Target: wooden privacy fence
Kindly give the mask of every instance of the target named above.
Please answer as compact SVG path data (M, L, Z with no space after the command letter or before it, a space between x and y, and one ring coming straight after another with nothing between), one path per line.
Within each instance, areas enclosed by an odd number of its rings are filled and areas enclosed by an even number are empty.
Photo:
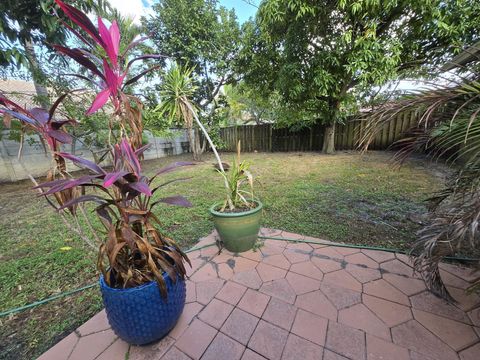
M323 145L324 125L316 125L310 128L306 128L296 131L285 128L276 129L270 124L263 125L248 125L227 127L220 129L220 136L224 144L223 151L235 151L238 140L240 140L242 145L242 150L247 152L258 151L262 152L291 151L321 151ZM401 138L405 132L415 124L416 117L413 113L399 115L396 119L388 123L377 135L374 139L369 148L373 150L382 150L386 149L393 143ZM336 124L335 135L335 146L337 150L352 150L357 148L358 142L364 132L365 122L360 120L351 120L343 124Z

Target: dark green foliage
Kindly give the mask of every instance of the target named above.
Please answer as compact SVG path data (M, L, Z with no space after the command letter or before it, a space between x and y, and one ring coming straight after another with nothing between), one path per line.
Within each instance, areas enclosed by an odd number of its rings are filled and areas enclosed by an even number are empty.
M39 45L43 44L62 43L66 41L68 34L65 27L61 23L52 13L54 8L54 0L2 0L0 3L0 66L7 67L13 65L30 67L25 53L24 44L29 42ZM88 12L94 9L106 9L107 3L102 0L88 0L86 1L70 1L69 3L78 7L84 11ZM47 47L54 55L53 49ZM62 14L62 19L67 19Z
M218 0L162 0L153 6L155 16L143 20L147 30L151 37L157 52L171 57L182 66L192 67L199 78L199 86L196 92L194 100L199 103L205 108L213 101L222 86L233 81L232 63L238 51L240 35L240 29L234 12L218 5Z
M470 44L479 37L480 2L473 0L450 0L356 1L264 0L260 6L257 18L244 26L244 40L239 63L239 70L245 77L245 81L255 86L261 94L277 90L283 98L283 106L288 112L295 111L300 116L286 116L293 123L301 120L307 125L313 122L321 122L330 125L340 121L353 111L357 100L364 90L400 77L422 74L424 70L439 65L466 44Z

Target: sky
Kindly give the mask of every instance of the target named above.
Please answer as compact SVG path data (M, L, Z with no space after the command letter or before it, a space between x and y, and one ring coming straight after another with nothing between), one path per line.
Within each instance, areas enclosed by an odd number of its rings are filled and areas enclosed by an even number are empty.
M140 21L141 16L147 16L152 13L151 5L156 1L152 0L110 0L110 3L124 15L128 15L133 16L136 22ZM248 2L258 5L261 0L219 0L219 3L227 8L234 8L240 23L242 23L254 16L257 9L255 6L248 4Z
M234 8L240 23L244 22L255 15L257 8L254 6L247 3L242 0L220 0L219 3L227 8ZM254 0L249 2L255 4L258 6L261 0Z

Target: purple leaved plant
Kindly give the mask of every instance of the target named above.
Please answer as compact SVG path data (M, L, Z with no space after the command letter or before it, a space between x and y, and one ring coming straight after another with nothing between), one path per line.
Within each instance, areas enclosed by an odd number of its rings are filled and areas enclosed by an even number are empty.
M165 272L171 276L172 280L176 280L176 275L184 276L185 272L183 260L189 260L173 241L159 232L154 224L160 225L160 221L152 211L155 205L162 203L179 206L190 207L191 203L181 195L159 198L152 201L154 194L168 184L182 179L172 180L152 188L152 183L158 176L175 170L183 166L194 165L189 162L178 162L161 169L151 178L142 173L139 157L146 147L135 151L126 139L122 139L120 143L113 146L112 152L113 160L113 167L107 170L88 160L61 151L58 156L71 161L78 166L87 170L91 174L76 178L52 181L38 185L43 195L47 196L73 188L82 188L84 193L93 188L94 192L79 196L64 204L58 211L87 202L95 204L95 210L106 231L107 239L100 247L98 264L107 283L114 287L132 287L156 279L164 296L166 288L161 274ZM104 265L104 259L108 259L108 266Z
M165 57L157 54L144 55L128 60L128 55L131 50L142 42L145 38L134 41L128 45L126 50L123 54L119 54L120 34L117 22L113 21L109 29L107 28L101 17L98 17L98 30L88 17L76 8L59 0L54 0L70 19L84 31L89 36L85 37L76 31L72 31L87 47L87 49L72 49L57 45L52 45L57 51L69 57L90 71L99 81L81 76L82 79L87 80L100 87L101 91L97 95L89 109L87 110L87 114L93 114L105 105L110 98L117 113L121 111L122 96L125 96L122 91L126 86L133 84L145 75L159 67L158 64L137 75L125 80L133 63L143 59ZM93 53L96 46L100 46L103 49L107 56L101 59Z
M138 74L130 75L133 64L139 60L165 58L165 56L157 54L147 54L132 58L129 58L130 51L143 42L147 38L141 38L130 43L121 54L119 48L121 35L117 24L114 20L108 29L101 17L98 17L98 29L88 17L79 10L59 0L54 1L70 19L75 24L84 32L85 36L66 23L65 24L79 40L85 44L87 48L77 48L73 49L58 45L52 45L58 52L70 58L89 71L92 76L86 76L78 74L74 75L93 84L99 91L91 105L86 111L87 115L93 114L104 106L110 100L113 107L114 120L119 121L131 144L136 148L141 147L143 129L141 111L143 105L139 99L124 92L126 86L135 84L141 78L154 70L158 69L161 65L154 65ZM97 51L99 47L102 51Z
M92 82L99 90L92 103L86 111L87 115L95 113L110 101L114 109L111 122L120 121L120 143L110 145L111 166L107 168L87 159L62 151L60 145L72 142L72 138L64 128L66 124L75 125L75 119L56 119L55 112L68 94L61 96L49 110L38 108L27 110L0 94L0 114L7 124L13 119L20 121L24 127L37 133L47 145L56 165L49 172L46 182L38 185L32 177L35 187L59 213L67 227L82 237L89 245L94 246L81 230L68 223L64 210L68 209L73 217L80 216L77 207L85 218L85 222L99 242L98 267L108 285L119 288L132 287L156 280L163 296L167 296L163 274L167 274L174 282L179 278L184 278L186 273L184 262L190 261L174 241L163 234L156 228L162 224L152 209L160 203L187 207L192 205L184 196L155 197L166 185L186 178L169 180L159 184L153 183L158 177L193 163L178 162L161 169L150 178L142 172L141 160L148 145L141 147L143 126L141 112L143 105L139 99L124 92L125 88L161 65L156 65L134 76L129 75L133 63L139 60L162 57L158 55L144 55L128 60L128 52L144 39L133 41L121 55L119 48L121 36L118 25L114 20L108 29L99 16L97 29L85 13L59 0L54 1L74 24L63 23L71 32L85 44L86 48L70 48L58 45L51 45L60 53L72 59L89 71L91 76L76 75L82 79ZM91 204L105 230L95 229L83 208L87 203ZM77 177L67 171L66 160L89 172ZM57 200L57 206L51 199L52 195ZM80 222L73 221L79 227Z

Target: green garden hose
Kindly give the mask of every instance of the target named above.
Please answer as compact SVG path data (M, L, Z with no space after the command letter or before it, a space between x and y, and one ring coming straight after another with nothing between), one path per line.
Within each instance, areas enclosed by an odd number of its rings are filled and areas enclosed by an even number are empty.
M284 237L277 237L261 236L257 236L261 239L269 239L277 241L285 241L301 243L309 243L321 245L350 248L355 248L369 250L382 251L394 253L401 253L407 255L411 254L407 251L399 249L379 247L362 245L357 245L340 243L324 242L320 241L296 239ZM473 258L457 256L446 256L445 259L450 260L463 261L472 262L476 262L480 261L480 258Z
M0 318L3 317L32 308L66 296L68 296L97 286L97 283L93 283L82 287L57 294L42 300L31 303L20 307L14 308L1 312L0 313ZM188 253L215 245L215 243L211 244L205 245L204 246L196 247L190 249L184 252Z
M371 246L337 243L326 242L310 240L302 240L283 237L279 237L259 236L260 239L267 239L277 241L286 241L298 243L310 243L314 244L350 248L356 248L360 249L382 251L394 253L400 253L410 255L407 251L399 249L388 248ZM23 306L5 311L0 313L0 318L44 304L56 299L74 294L97 286L97 282L74 290L67 291L33 303ZM476 262L480 261L480 259L476 258L460 257L449 256L444 259L459 261ZM187 253L199 250L216 245L215 243L204 245L205 246L191 248L185 252Z
M60 293L45 299L38 301L32 303L27 305L12 309L5 311L0 313L0 317L8 316L9 315L14 313L23 311L49 302L59 298L71 295L75 293L89 289L97 285L97 283L87 285L83 287L76 289Z

